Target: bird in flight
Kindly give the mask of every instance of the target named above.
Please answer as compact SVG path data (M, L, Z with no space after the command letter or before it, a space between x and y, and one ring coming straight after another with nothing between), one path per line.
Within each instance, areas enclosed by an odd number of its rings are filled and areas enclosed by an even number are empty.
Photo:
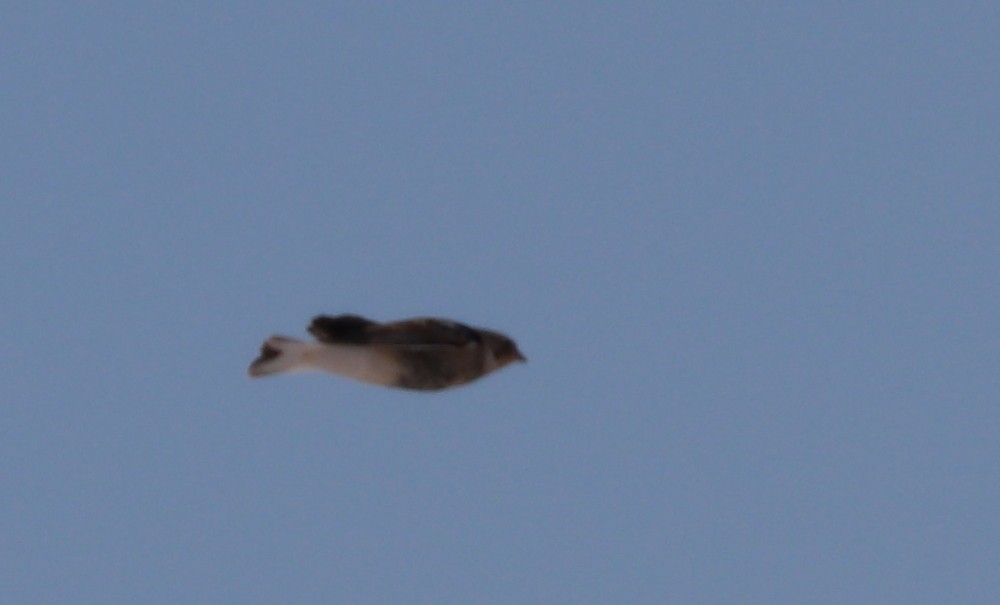
M512 339L496 331L469 326L452 320L437 318L418 318L381 323L356 315L346 314L335 316L320 315L314 318L308 330L317 340L307 341L279 335L272 336L263 343L260 354L249 366L248 374L254 377L308 370L324 371L368 383L413 390L440 390L466 384L512 363L526 360Z

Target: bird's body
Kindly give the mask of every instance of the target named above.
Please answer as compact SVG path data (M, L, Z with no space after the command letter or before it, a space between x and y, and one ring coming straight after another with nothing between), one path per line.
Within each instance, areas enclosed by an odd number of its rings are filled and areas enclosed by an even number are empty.
M271 336L262 346L260 356L250 365L249 374L254 377L305 370L320 370L368 383L417 390L439 390L467 383L516 361L525 361L514 342L503 334L441 318L418 318L394 322L378 323L356 315L317 316L308 329L317 338L314 343L283 336Z

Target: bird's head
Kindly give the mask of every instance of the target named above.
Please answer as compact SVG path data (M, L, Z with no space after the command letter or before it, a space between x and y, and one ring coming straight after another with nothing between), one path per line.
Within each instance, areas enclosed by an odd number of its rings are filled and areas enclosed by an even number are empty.
M484 341L488 349L492 356L497 368L501 368L513 362L525 362L526 358L519 350L515 342L505 335L495 332L482 330Z

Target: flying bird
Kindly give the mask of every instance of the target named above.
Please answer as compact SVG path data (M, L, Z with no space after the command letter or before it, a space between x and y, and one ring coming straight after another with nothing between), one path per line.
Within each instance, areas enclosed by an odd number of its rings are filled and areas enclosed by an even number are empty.
M439 390L466 384L512 363L526 360L512 339L496 331L470 326L452 320L428 317L381 323L356 315L347 314L335 316L320 315L314 318L307 330L317 339L311 342L278 335L269 337L262 345L259 357L247 369L251 378L305 370L320 370L368 383L413 390Z

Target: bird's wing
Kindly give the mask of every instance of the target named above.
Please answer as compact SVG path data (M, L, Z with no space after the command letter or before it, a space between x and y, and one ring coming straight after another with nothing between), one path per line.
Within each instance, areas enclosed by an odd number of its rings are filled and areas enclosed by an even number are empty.
M481 336L477 330L455 321L437 318L419 318L387 323L378 323L360 316L347 314L336 316L316 316L307 330L319 341L331 344L381 344L409 348L418 348L461 347L481 343Z
M409 348L438 347L463 347L481 343L481 336L477 330L461 323L439 318L419 318L375 325L366 328L371 342L377 344L385 344Z
M365 344L371 341L367 331L378 323L356 315L346 314L333 317L321 315L314 318L307 330L319 341L325 343L354 344Z

